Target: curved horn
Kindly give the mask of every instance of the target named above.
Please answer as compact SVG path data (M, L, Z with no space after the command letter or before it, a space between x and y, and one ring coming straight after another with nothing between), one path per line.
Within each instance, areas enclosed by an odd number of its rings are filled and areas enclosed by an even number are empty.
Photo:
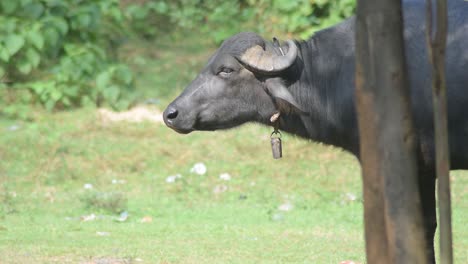
M268 50L264 50L261 46L257 45L248 49L243 53L239 59L241 63L245 65L248 68L254 71L266 74L270 74L280 72L286 69L292 65L296 59L298 51L296 44L291 40L287 40L286 43L288 47L288 52L283 56L278 55L272 51Z

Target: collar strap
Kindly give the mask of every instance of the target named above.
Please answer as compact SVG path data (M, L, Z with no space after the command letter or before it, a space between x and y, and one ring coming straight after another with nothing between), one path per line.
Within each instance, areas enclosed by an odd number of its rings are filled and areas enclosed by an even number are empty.
M279 131L279 122L280 112L277 112L270 117L270 122L271 122L274 129L274 130L273 134L274 133Z

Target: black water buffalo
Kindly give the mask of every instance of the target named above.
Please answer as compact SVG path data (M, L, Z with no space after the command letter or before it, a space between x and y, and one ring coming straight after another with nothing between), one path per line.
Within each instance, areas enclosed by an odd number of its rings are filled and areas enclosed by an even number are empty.
M359 138L354 100L355 68L355 19L351 18L335 26L318 32L306 41L288 40L280 46L277 41L269 42L254 33L240 33L226 40L211 58L198 76L164 111L164 122L171 128L180 133L188 133L195 130L213 130L230 128L251 121L271 126L270 117L279 112L279 129L306 138L340 147L359 157ZM408 75L411 91L411 102L417 135L419 171L419 183L428 245L427 250L430 259L434 263L433 239L436 227L433 121L430 69L425 40L425 1L404 1L404 30ZM451 169L468 169L468 2L461 0L448 0L449 22L446 61Z

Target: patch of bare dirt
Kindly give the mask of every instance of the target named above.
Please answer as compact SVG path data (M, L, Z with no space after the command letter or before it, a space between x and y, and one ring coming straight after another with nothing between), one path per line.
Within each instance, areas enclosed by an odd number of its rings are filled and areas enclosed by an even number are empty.
M163 121L162 115L161 111L153 107L145 106L137 106L127 111L117 112L103 108L98 109L98 116L102 122L106 123L117 122L126 122L139 123L143 122L162 123Z
M131 259L127 259L109 258L96 258L91 260L83 262L80 262L80 264L129 264L139 262L137 261L132 261Z

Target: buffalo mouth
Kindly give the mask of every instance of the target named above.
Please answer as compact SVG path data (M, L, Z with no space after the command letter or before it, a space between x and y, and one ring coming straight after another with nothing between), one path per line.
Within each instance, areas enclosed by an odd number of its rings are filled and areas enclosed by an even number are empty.
M180 134L188 134L194 131L212 131L229 128L230 127L223 127L218 125L212 124L200 124L200 122L196 122L192 127L188 128L184 128L176 126L171 120L165 120L165 122L166 126L172 129L176 132Z
M175 131L176 132L180 134L188 134L194 131L193 129L179 129L174 127L168 126L169 127Z
M194 114L192 111L190 114L182 115L172 107L168 107L163 114L163 119L166 126L170 128L176 132L180 134L188 134L194 131L212 131L226 129L236 126L238 122L234 122L227 124L223 124L218 121L214 121L212 120L208 121L201 118L200 114Z
M194 131L194 129L192 128L183 128L175 126L171 120L168 120L164 119L166 126L172 129L176 132L180 134L189 134L189 133Z

